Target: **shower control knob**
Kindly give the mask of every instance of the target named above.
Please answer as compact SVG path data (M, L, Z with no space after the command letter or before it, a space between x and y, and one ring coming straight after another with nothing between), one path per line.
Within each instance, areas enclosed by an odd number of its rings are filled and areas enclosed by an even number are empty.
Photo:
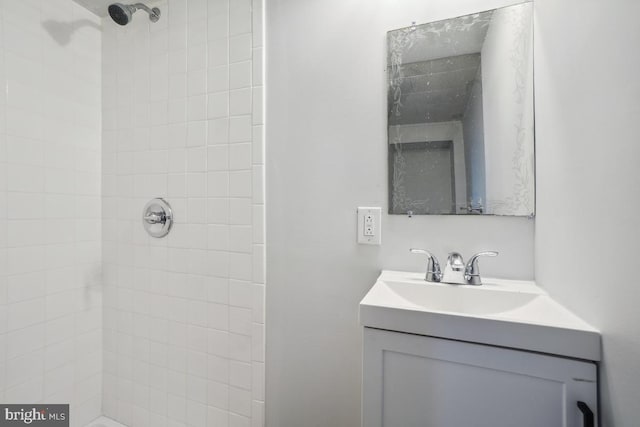
M143 226L149 235L156 238L162 238L168 234L173 224L173 219L172 210L170 206L164 199L156 198L147 203L143 210L142 220Z
M163 223L167 220L166 219L161 213L156 213L152 212L144 217L144 220L149 224L154 224Z

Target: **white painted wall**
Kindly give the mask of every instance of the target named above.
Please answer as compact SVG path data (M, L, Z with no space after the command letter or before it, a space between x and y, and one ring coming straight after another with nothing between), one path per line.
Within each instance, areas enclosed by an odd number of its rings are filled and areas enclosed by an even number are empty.
M382 206L386 212L387 198L386 85L386 31L419 22L429 22L510 4L508 0L430 0L405 0L401 6L394 0L357 1L353 0L267 0L267 195L268 203L267 218L268 241L267 250L267 422L270 427L355 426L360 424L361 330L358 321L358 302L374 282L382 267L420 271L426 267L425 259L407 253L410 246L432 249L443 262L448 251L459 250L466 256L485 248L501 251L500 257L482 262L483 274L523 278L533 278L533 221L523 218L429 216L425 217L383 216L383 246L356 246L356 206Z
M101 134L101 31L99 19L70 0L0 1L0 191L0 400L4 403L70 403L72 427L82 426L101 413L102 345L101 245L100 156Z
M499 215L504 213L523 215L530 215L534 210L534 157L533 86L533 43L531 18L533 9L530 2L509 8L496 10L493 14L481 53L483 105L486 188L486 212ZM521 188L529 190L518 191Z
M603 332L604 357L601 391L604 427L633 427L638 425L638 400L640 396L640 310L638 304L640 293L636 276L637 260L640 256L640 227L638 223L640 176L638 161L640 157L637 123L640 112L640 82L637 71L640 67L640 56L638 52L640 3L634 0L615 0L608 2L569 0L536 0L536 120L538 191L536 227L536 280L557 298Z

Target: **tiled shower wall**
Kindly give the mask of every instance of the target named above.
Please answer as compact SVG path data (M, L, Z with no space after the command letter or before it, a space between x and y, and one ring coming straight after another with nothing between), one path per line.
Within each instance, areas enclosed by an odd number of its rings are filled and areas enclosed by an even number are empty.
M262 68L262 0L171 0L152 4L162 9L161 21L152 25L140 11L129 26L119 27L107 18L103 20L103 154L104 366L104 413L129 426L263 426L264 402L264 242ZM170 234L161 240L149 237L142 228L141 216L144 203L155 197L163 197L172 205L176 222Z
M101 147L101 36L99 19L69 0L0 0L0 176L0 401L4 403L71 403L72 426L82 426L101 413L102 319L100 279L101 235L100 165Z

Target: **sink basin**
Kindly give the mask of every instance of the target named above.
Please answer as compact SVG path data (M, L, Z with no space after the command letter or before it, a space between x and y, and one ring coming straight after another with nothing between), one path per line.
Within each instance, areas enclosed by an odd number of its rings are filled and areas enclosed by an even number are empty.
M442 312L456 313L466 315L486 315L503 313L525 305L540 296L534 293L510 292L486 288L479 286L467 286L427 283L423 281L418 284L399 281L383 281L381 286L386 287L388 292L392 293L409 308L420 309Z
M542 289L530 281L516 281L496 279L484 279L481 286L454 285L425 282L424 274L392 271L383 271L373 287L360 303L360 319L362 326L396 331L527 350L595 361L600 360L600 333L554 300Z

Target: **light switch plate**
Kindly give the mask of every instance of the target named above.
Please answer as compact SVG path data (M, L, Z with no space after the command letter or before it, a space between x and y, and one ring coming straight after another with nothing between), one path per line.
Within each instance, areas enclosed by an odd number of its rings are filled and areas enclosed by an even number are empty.
M357 240L358 244L373 245L381 245L381 207L359 207L357 211Z

